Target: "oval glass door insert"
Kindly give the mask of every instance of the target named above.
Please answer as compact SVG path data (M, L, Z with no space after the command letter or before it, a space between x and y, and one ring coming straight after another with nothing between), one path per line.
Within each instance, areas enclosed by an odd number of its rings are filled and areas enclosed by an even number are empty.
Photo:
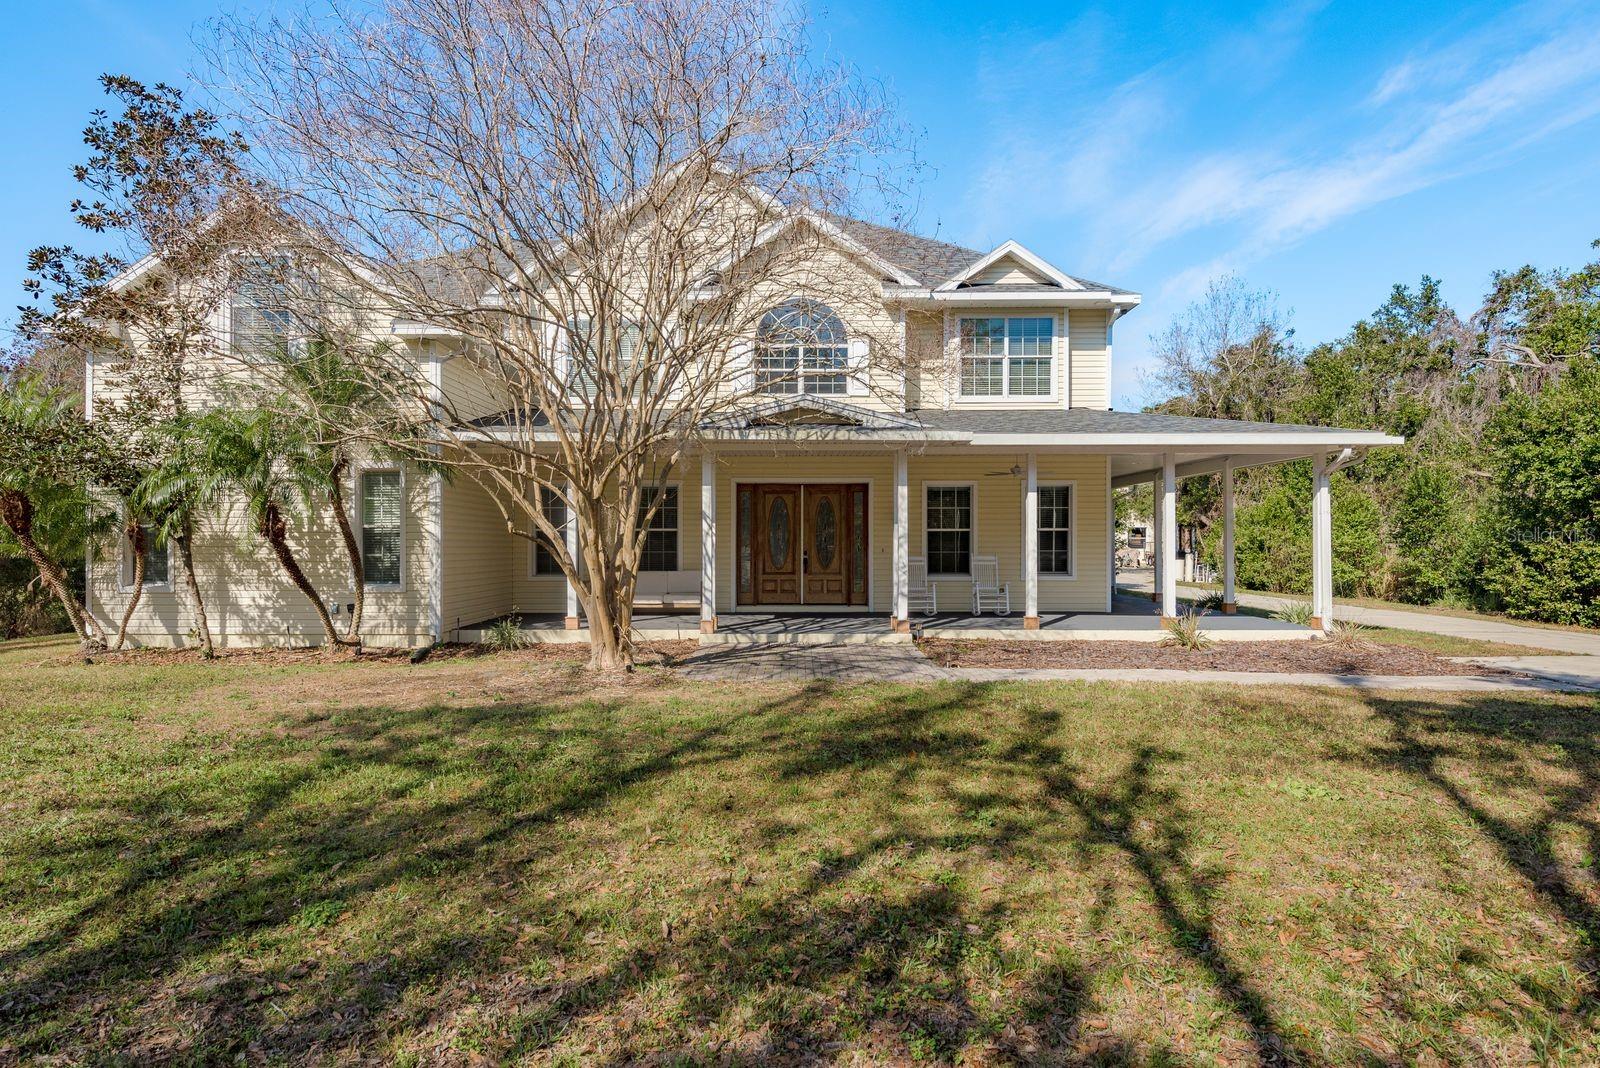
M783 497L775 497L770 506L768 520L769 557L772 568L780 571L787 568L790 543L790 521L787 499Z
M827 570L831 568L835 557L837 537L837 515L831 498L823 496L818 504L815 517L815 547L818 569Z

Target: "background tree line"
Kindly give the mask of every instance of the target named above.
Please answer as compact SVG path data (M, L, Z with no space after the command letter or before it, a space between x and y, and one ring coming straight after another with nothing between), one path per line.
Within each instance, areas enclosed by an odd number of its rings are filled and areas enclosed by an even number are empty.
M1335 583L1338 594L1479 608L1542 621L1600 626L1600 259L1575 270L1524 268L1496 273L1481 305L1465 318L1445 302L1435 278L1395 287L1383 305L1340 337L1307 349L1298 344L1270 293L1252 291L1237 277L1222 278L1155 340L1154 386L1169 397L1154 410L1194 416L1381 429L1407 438L1403 448L1379 449L1334 480ZM1240 474L1236 564L1242 588L1302 592L1310 584L1310 464L1301 463L1246 470ZM1179 517L1204 561L1220 564L1221 481L1213 475L1183 482Z

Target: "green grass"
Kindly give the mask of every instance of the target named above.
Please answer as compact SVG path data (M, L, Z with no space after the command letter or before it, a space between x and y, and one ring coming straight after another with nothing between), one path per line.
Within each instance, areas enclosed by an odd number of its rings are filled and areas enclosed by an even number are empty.
M1398 628L1361 626L1358 633L1362 639L1379 643L1410 647L1444 657L1529 656L1565 655L1561 652L1532 647ZM1269 610L1240 605L1237 609L1239 614L1267 618L1275 618L1275 613Z
M1340 595L1335 597L1335 605L1404 611L1559 631L1566 631L1592 635L1596 633L1596 628L1532 620L1445 604L1422 605L1370 597L1355 597ZM1208 591L1221 589L1217 583L1179 582L1181 588ZM1296 596L1292 594L1276 593L1269 591L1240 589L1237 593L1273 597Z
M1591 698L1060 684L706 687L660 672L595 690L574 667L515 654L431 663L73 663L60 641L0 645L0 1063L319 1062L937 1062L1211 1063L1215 1061L1596 1063L1600 710Z

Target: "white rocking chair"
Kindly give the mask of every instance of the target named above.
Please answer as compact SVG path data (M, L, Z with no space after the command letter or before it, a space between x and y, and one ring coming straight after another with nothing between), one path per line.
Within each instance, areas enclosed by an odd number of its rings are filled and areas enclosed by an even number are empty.
M920 611L926 616L934 616L937 612L937 588L929 582L925 557L908 557L908 613Z
M992 556L973 556L971 560L972 578L972 616L979 616L988 610L1002 617L1010 615L1009 584L1001 583L998 559Z

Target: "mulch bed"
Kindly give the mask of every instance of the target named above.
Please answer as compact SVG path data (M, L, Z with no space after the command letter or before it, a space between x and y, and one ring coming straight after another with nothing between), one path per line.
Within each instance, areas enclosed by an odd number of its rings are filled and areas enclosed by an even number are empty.
M347 650L315 646L290 648L237 648L216 650L216 662L262 665L345 662L409 664L412 649L365 647L358 658ZM499 653L475 643L444 643L430 651L426 662L498 656L510 661L555 662L587 662L590 647L584 643L536 643L520 649ZM148 647L96 653L91 657L95 662L158 665L203 662L199 650ZM694 640L644 642L637 649L636 660L641 665L671 665L700 647ZM75 651L66 658L77 659Z
M1350 675L1450 676L1509 674L1499 669L1451 661L1416 649L1367 641L1287 641L1219 642L1201 652L1145 642L1090 641L1026 641L925 639L917 643L926 656L942 666L995 668L1140 669L1219 670L1254 672L1311 672Z

